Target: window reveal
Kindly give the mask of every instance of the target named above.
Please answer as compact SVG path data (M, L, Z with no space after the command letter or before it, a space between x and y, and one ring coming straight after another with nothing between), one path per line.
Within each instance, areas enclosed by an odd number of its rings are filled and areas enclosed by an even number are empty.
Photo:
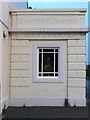
M58 77L58 49L60 48L38 48L38 62L39 60L38 65L38 77Z

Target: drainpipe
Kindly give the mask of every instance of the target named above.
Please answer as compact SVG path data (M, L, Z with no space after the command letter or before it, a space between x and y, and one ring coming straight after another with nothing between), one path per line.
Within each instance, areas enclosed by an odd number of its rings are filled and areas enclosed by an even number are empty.
M28 0L27 1L27 10L28 8Z

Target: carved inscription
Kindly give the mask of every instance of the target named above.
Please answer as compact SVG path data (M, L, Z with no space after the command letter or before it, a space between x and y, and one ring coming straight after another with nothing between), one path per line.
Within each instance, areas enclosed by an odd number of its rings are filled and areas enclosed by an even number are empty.
M12 39L32 39L30 40L36 39L34 40L39 39L48 39L46 40L51 39L66 39L64 40L71 39L84 39L84 34L82 33L78 34L80 33L71 33L73 34L69 33L12 33Z
M40 15L42 16L36 15L31 16L33 15L27 16L29 15L25 16L18 16L18 24L17 22L18 26L19 27L23 28L21 27L25 28L25 27L29 28L27 27L31 28L35 27L35 28L39 27L50 28L56 28L65 27L69 27L76 26L78 24L79 25L78 21L78 17L77 19L75 15L75 17L65 16L50 16L46 15L48 16Z
M30 24L28 25L33 24L76 24L77 22L77 20L68 18L64 19L51 18L47 19L42 19L34 18L36 19L32 18L28 18L30 19L23 18L25 19L20 18L19 20L19 24Z
M65 37L70 36L70 33L64 33L62 34L58 33L60 34L56 33L48 33L50 34L46 33L40 33L42 34L38 33L34 34L36 33L27 33L21 34L23 33L19 34L21 33L17 34L17 37L21 37L25 38L26 37L31 39L35 38L34 39L42 38L40 39L44 38L48 39L46 38L58 38L56 39L60 38L59 39L62 37L67 38Z

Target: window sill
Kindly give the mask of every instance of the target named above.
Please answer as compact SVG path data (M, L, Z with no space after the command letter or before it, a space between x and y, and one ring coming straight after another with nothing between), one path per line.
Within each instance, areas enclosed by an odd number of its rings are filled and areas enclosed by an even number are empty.
M49 83L47 82L52 83L59 83L60 81L60 83L63 82L63 80L61 81L61 79L59 78L37 78L33 80L33 82L37 82L38 84L38 82L43 83Z

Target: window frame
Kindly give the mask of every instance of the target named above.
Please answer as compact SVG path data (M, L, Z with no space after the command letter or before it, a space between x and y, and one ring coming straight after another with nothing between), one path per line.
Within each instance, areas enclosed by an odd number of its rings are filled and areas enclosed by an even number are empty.
M59 64L59 60L60 58L59 57L60 48L59 47L39 47L37 48L37 60L38 62L37 62L37 76L38 78L58 78L58 76L55 76L56 72L58 75L60 74L58 74L59 73L59 67L58 67L58 72L55 71L55 53L58 53L58 64ZM46 72L48 74L48 73L53 73L54 74L54 76L40 76L38 75L40 72L39 72L39 53L42 53L43 54L43 53L54 53L54 72ZM44 49L53 49L54 50L54 52L45 52L43 51ZM42 49L42 52L39 52L39 49ZM58 49L58 52L55 52L55 49ZM43 74L46 73L44 71L41 72ZM42 62L42 68L43 68L43 62ZM42 58L43 59L43 57ZM43 55L42 56L43 56ZM42 61L43 61L43 60Z
M52 41L52 44L51 42L46 44L45 41L43 44L42 42L40 43L36 42L32 44L32 82L39 82L44 83L53 82L51 83L56 82L56 83L59 82L63 82L63 79L64 81L66 70L64 74L64 72L65 68L64 68L67 62L67 59L64 66L63 63L62 65L63 61L66 61L63 59L66 59L66 54L67 56L66 52L67 51L63 49L66 49L66 44L65 44L61 41L57 43L58 42ZM58 56L60 56L60 58L58 62L58 66L59 64L58 68L59 72L58 70L58 78L53 78L55 77L51 78L53 77L47 78L49 77L46 78L42 77L44 78L39 78L37 75L38 64L37 57L38 57L37 50L40 46L40 48L47 47L51 47L60 48L60 51ZM64 54L63 52L64 50Z

